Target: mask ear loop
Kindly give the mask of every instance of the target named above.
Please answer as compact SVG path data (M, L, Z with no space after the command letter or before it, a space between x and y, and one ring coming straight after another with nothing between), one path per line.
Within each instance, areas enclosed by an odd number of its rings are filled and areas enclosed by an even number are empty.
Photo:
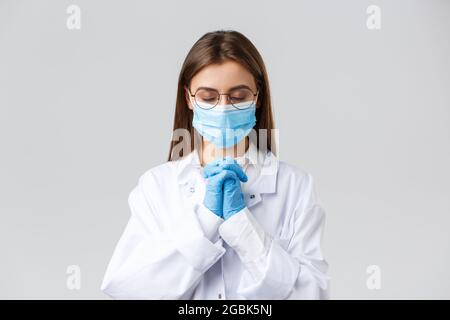
M189 96L189 100L192 106L192 111L196 105L194 96L192 94L190 88L188 88L185 84L184 86L185 90L187 90Z
M257 89L254 102L255 108L257 107L258 100L260 91L259 86L257 86Z
M203 138L197 131L194 127L192 127L192 131L194 136L194 152L197 152L198 158L200 162L200 167L203 160L202 157L203 152L202 151L202 140ZM189 102L190 100L192 106L192 110L190 111L194 112L194 108L196 105L195 101L190 89L185 84L184 88L187 90L189 97Z
M194 99L191 95L190 97L190 101L193 109L197 107L197 105L195 101L195 97Z
M194 137L194 152L197 152L198 158L200 161L200 165L202 165L203 159L203 138L199 133L193 126L192 129Z

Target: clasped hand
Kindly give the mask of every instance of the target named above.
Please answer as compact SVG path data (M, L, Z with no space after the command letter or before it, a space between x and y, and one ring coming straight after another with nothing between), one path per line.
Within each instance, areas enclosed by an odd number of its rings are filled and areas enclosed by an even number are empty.
M245 182L249 179L236 160L231 157L226 157L222 158L217 158L205 166L203 174L207 181L204 200L203 204L211 211L218 216L226 220L227 219L241 210L245 207L244 196L241 189L240 181Z

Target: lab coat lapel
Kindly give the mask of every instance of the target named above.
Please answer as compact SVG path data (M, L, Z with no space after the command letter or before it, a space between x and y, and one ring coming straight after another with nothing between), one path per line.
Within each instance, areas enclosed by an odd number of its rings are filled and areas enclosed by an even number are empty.
M259 203L262 199L261 194L268 193L272 193L276 192L276 188L278 168L279 164L278 159L273 153L269 151L265 154L260 150L257 151L258 157L249 155L250 165L256 166L259 174L244 194L246 206L249 208ZM199 184L201 167L197 150L193 150L190 154L178 161L178 171L177 178L181 191L185 198L187 198L193 203L201 202L203 198L200 194L204 189Z
M185 157L179 160L177 170L177 178L180 190L184 197L190 200L190 202L197 203L200 201L199 192L202 188L199 184L199 177L201 170L201 165L199 160L198 153L195 149Z
M244 195L247 208L250 208L255 205L259 203L262 199L261 194L268 193L272 193L276 192L276 188L278 168L279 164L277 157L272 153L268 150L267 154L263 154L262 151L258 150L259 157L256 163L254 160L251 165L257 166L259 174L255 180L249 187Z

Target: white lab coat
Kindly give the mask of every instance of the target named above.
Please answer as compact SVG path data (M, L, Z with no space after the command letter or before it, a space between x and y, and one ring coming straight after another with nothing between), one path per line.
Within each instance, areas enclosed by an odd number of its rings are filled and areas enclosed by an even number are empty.
M270 151L265 154L258 150L258 157L251 156L249 150L245 155L251 162L244 167L250 180L241 184L247 207L225 221L202 205L206 182L203 177L197 151L194 151L178 161L170 161L147 170L139 179L137 186L129 194L128 201L131 211L131 216L109 263L101 287L102 292L116 299L329 299L327 270L328 265L321 252L321 242L325 217L325 213L316 192L313 177L303 169L278 160Z

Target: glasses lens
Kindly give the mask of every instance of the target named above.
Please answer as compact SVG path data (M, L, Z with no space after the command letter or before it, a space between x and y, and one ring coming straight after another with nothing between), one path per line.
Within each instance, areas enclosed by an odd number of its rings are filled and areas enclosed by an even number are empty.
M229 92L229 98L234 107L241 109L246 108L253 104L255 97L252 91L248 89L244 88L238 88L240 89L235 89Z
M206 109L210 109L214 107L216 107L215 106L219 100L219 94L217 91L209 89L199 89L195 94L195 101L197 105L201 108Z

